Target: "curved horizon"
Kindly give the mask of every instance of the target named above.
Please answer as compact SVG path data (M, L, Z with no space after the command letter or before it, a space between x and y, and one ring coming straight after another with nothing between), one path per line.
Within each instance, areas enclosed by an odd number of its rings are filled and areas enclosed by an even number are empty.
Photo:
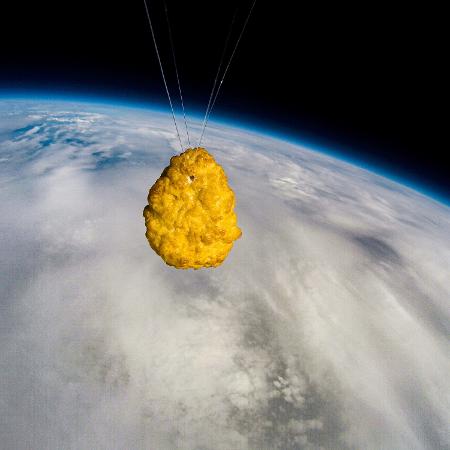
M321 153L376 174L408 188L446 207L450 207L450 198L444 191L439 191L412 177L406 177L399 173L395 173L383 166L351 155L344 145L338 144L332 148L325 144L326 138L310 138L288 131L281 131L282 125L277 126L273 121L269 121L270 131L263 125L263 121L256 121L244 118L238 122L232 119L225 113L216 110L214 117L210 122L220 125L234 128L287 142L291 144L304 147L311 151ZM58 92L50 92L45 90L28 88L16 89L7 89L0 86L0 100L19 100L51 102L73 102L123 108L136 109L166 114L170 114L170 109L166 102L152 99L142 100L135 98L131 99L116 95L89 94L78 91ZM187 117L201 122L205 113L197 108L188 108ZM182 114L176 109L175 114Z

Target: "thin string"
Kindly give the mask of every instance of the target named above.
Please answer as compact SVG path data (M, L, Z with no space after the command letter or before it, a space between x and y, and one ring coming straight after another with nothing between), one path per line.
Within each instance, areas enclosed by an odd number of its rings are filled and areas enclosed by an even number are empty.
M215 104L221 88L225 77L227 73L237 49L246 27L256 2L256 0L254 0L247 16L245 22L241 31L229 60L214 96L214 98L205 118L201 135L200 140L198 145L200 146L206 127L208 123L211 112Z
M165 0L163 0L166 19L169 33L169 37L175 70L178 87L181 103L184 121L187 137L189 147L191 146L185 110L184 103L179 76L176 60L174 45L171 28L168 13L167 5Z
M172 102L167 84L159 52L152 23L147 4L147 0L144 0L145 9L148 20L156 53L160 68L161 73L168 98L171 110L172 115L180 145L181 151L183 151L183 147L180 136L175 116Z
M218 96L224 80L230 66L239 44L247 25L257 0L253 0L253 2L248 14L234 48L227 65L223 74L211 105L206 115L204 120L203 127L198 145L200 146L209 118L211 112L214 106Z
M199 141L198 146L200 146L203 136L204 130L205 132L206 121L211 103L212 101L219 76L225 56L228 45L232 32L233 27L237 14L238 8L236 8L235 12L234 12L225 42L216 74L209 98L204 118L202 124L202 128L201 135Z

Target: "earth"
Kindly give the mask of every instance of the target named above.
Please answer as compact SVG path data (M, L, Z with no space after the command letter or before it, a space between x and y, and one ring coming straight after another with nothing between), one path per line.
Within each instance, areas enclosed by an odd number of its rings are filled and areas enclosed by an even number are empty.
M450 355L448 341L450 326L450 208L408 187L309 147L236 126L211 122L203 143L225 170L235 195L238 223L243 233L222 266L214 269L180 271L167 266L148 246L142 213L150 187L180 148L169 114L144 108L78 102L4 98L0 103L0 368L0 434L3 449L147 449L281 449L442 449L450 447ZM191 135L198 136L201 123L191 121Z

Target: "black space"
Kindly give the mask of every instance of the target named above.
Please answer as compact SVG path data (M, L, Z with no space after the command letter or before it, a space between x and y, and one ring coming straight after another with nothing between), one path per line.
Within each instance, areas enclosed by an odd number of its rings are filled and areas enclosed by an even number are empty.
M441 20L443 12L421 3L363 2L356 4L336 2L271 2L258 0L225 82L213 115L251 122L279 133L293 135L304 141L312 141L388 172L445 199L450 199L450 176L445 160L447 144L443 139L444 130L443 94L446 83L444 73L445 53ZM44 1L3 4L0 11L0 87L5 93L10 89L35 89L62 95L66 92L109 96L132 100L166 101L142 0L122 1L85 0L52 2ZM205 107L230 22L237 6L236 29L241 27L252 0L219 2L167 0L187 107L201 109ZM175 87L162 0L148 0L173 94Z

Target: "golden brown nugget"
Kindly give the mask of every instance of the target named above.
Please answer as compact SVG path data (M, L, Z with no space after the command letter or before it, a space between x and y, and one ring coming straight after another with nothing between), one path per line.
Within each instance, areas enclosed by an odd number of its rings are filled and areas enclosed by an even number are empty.
M224 170L204 148L199 147L189 149L177 156L172 157L169 166L165 168L160 177L150 189L148 197L148 204L144 209L145 224L147 229L146 236L152 249L170 266L185 269L189 268L216 267L222 263L233 246L233 242L241 236L241 231L237 225L237 218L234 211L235 196L228 184Z

